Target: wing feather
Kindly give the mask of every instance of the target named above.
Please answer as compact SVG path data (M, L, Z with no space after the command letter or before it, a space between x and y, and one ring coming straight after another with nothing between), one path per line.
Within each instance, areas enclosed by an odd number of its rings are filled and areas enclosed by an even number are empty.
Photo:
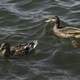
M80 28L68 27L64 27L66 28L62 28L61 31L67 34L80 34Z

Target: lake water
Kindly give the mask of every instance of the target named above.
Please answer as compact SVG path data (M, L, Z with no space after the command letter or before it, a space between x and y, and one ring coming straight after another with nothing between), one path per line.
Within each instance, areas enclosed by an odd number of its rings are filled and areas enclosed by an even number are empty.
M50 16L55 15L59 16L63 24L63 25L67 26L68 25L78 27L80 27L80 0L0 0L0 43L6 41L10 42L12 44L27 42L27 41L37 39L39 42L35 52L30 56L23 58L10 59L6 60L4 59L0 59L0 80L80 80L80 48L73 48L70 40L60 39L55 36L51 34L51 29L47 23L45 23L45 21L46 17Z

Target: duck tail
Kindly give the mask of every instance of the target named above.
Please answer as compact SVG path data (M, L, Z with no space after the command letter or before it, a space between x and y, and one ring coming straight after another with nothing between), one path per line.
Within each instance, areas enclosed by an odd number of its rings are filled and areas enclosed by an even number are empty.
M38 44L38 40L31 40L33 41L29 41L27 44L27 45L24 46L25 52L25 53L29 53L34 50L37 46Z
M34 40L27 42L27 43L24 47L24 49L27 49L32 50L36 48L38 44L38 40Z
M38 44L38 40L33 40L29 42L29 44L33 50L34 49L36 48Z

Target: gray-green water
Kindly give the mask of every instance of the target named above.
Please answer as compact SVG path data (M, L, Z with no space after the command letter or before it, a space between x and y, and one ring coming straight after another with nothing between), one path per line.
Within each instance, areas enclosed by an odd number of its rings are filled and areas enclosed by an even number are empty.
M63 40L61 40L56 37L51 35L50 31L51 31L50 27L43 21L45 21L45 17L52 15L56 15L60 17L62 22L65 26L69 25L79 27L80 23L80 0L0 0L0 42L2 42L6 40L13 44L15 44L19 42L25 42L29 40L37 39L39 41L39 45L38 45L36 50L34 54L25 58L13 59L4 60L6 59L0 59L0 80L80 80L80 49L76 49L71 46L71 42L68 40L61 39Z

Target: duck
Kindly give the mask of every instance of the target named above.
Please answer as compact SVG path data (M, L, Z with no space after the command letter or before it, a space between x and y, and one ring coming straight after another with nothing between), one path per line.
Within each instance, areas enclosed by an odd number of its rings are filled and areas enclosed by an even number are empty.
M76 39L80 39L80 28L72 27L64 27L61 25L60 18L57 16L51 16L53 17L49 17L48 20L44 21L51 24L52 24L53 28L54 29L52 29L54 34L58 37L61 38L66 38L64 39L69 38L71 41L73 46L78 48L79 46L80 48L80 41L79 40L77 41Z
M30 54L31 51L35 49L38 44L38 41L37 40L33 40L31 41L30 41L26 43L20 44L20 43L15 46L11 46L9 42L3 42L0 47L0 56L8 57L13 56L23 56L29 54Z
M44 21L48 23L50 22L53 26L53 31L56 36L62 38L80 38L80 28L70 27L63 27L60 22L60 18L57 16L51 16L53 17L49 17L48 20Z

